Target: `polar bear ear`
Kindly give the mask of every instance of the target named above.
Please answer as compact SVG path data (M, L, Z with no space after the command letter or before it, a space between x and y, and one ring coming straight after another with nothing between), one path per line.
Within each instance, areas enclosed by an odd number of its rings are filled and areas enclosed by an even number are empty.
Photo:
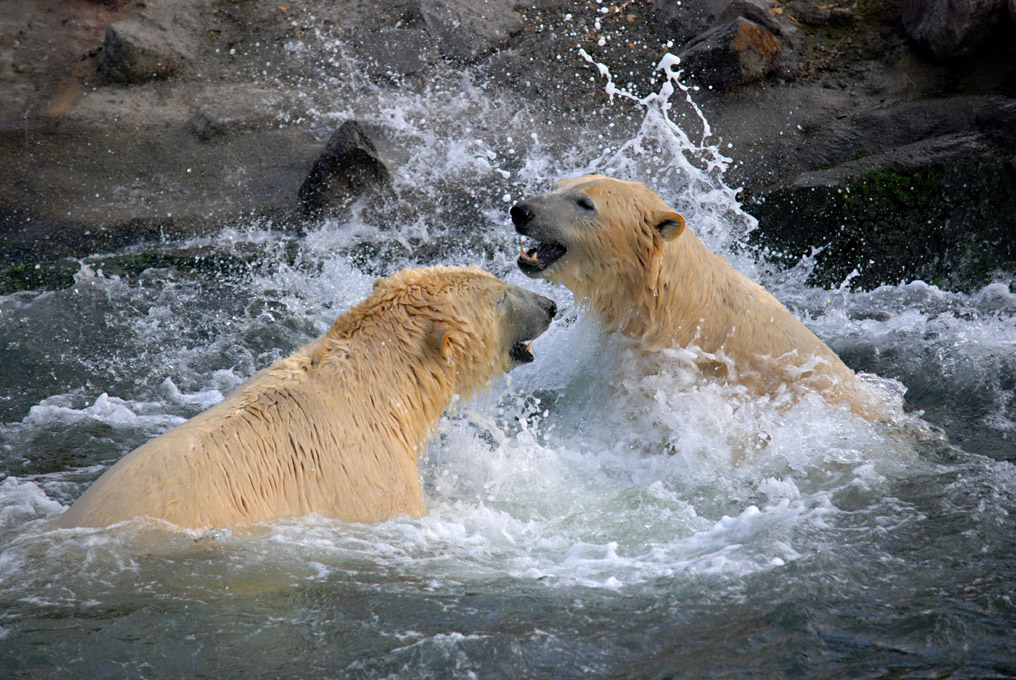
M430 348L436 352L443 358L447 360L450 355L453 332L446 324L435 324L427 338L427 343Z
M655 227L665 241L668 241L680 235L685 230L685 222L682 216L675 212L671 211L656 211L652 216Z

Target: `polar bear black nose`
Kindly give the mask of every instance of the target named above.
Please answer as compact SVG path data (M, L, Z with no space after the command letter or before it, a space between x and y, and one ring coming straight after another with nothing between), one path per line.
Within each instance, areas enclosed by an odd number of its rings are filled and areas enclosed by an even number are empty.
M550 319L555 318L557 311L557 306L554 300L541 296L539 302L540 306L544 309Z
M520 227L531 221L536 215L528 204L521 202L516 204L510 209L510 213L512 220L516 227Z

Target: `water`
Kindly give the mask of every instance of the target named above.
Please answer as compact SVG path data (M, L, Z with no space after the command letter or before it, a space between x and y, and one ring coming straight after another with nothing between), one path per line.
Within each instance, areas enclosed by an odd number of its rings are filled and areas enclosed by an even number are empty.
M83 258L73 288L0 297L0 675L15 677L629 677L972 678L1016 676L1016 564L1012 513L1016 510L1016 295L1009 280L970 294L944 292L920 283L860 292L808 288L806 261L790 272L776 272L743 245L753 224L721 179L728 161L685 91L665 77L656 96L616 95L609 124L565 125L526 103L499 101L451 72L419 92L364 87L357 110L316 111L321 126L350 114L387 125L405 154L391 197L360 202L346 215L314 224L299 238L271 224L229 224L210 239L168 244L255 263L232 271L151 269L137 276L103 271L103 257ZM138 521L107 529L48 530L47 524L105 469L135 446L215 403L250 374L327 329L334 317L367 294L374 277L402 266L435 262L480 264L507 279L555 298L563 311L535 346L537 362L514 371L488 394L449 410L420 465L429 515L362 527L313 517L274 523L249 537L172 531ZM519 275L507 207L560 175L589 169L644 180L661 190L706 242L768 287L835 348L895 405L892 423L874 425L816 398L790 404L710 383L677 353L654 366L580 314L567 291Z

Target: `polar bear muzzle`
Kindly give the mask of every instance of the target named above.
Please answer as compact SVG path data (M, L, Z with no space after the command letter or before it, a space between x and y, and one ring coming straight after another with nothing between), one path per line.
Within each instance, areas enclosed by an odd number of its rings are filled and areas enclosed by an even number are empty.
M517 265L529 277L539 277L542 272L559 260L567 253L567 248L557 236L553 227L546 219L547 211L540 209L547 207L542 205L541 196L515 204L509 211L517 232L538 241L536 246L527 250L521 247Z
M533 362L534 357L531 351L532 340L546 331L557 312L556 303L550 299L519 287L511 286L506 292L502 302L511 343L508 351L512 366Z

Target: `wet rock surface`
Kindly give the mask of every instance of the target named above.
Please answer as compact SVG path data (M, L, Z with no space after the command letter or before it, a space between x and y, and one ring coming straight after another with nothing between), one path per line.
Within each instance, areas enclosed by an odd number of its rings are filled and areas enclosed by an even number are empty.
M319 215L329 210L344 207L369 190L391 182L391 172L379 153L379 135L370 133L366 126L353 119L343 123L330 138L324 151L315 161L308 175L300 186L298 193L303 211L310 215Z
M907 35L921 47L937 57L946 59L964 57L972 53L995 31L1001 29L1005 19L1006 0L902 0L902 23Z
M213 232L238 219L263 218L296 232L303 211L339 206L369 185L382 185L393 161L361 141L353 144L366 184L342 175L341 162L325 173L330 139L340 121L320 115L322 110L356 111L358 86L375 80L409 91L425 89L438 73L469 72L470 85L529 102L536 114L558 120L614 120L616 113L577 50L581 48L619 73L645 73L666 50L680 56L718 143L735 158L726 181L745 190L746 209L761 220L755 242L782 263L821 246L814 280L836 286L856 270L850 285L872 286L917 276L949 286L970 288L1015 268L1003 242L1016 233L1010 205L1012 160L1016 153L1016 23L1006 17L1006 3L891 0L712 0L700 3L636 0L610 5L564 0L505 1L423 0L283 3L181 0L169 6L127 1L43 0L11 4L0 20L0 253L0 269L7 271L145 241ZM931 31L945 4L954 13L967 10L964 36ZM892 267L868 267L872 252L886 252L894 238L900 245ZM863 224L886 236L877 240L852 236L843 224ZM902 190L896 176L919 177L929 196ZM376 147L383 136L365 127L365 138ZM907 250L917 240L928 253ZM849 186L853 200L839 200Z
M725 90L763 80L782 71L791 71L791 59L785 56L785 43L765 26L738 15L734 20L727 24L712 29L694 40L679 55L695 82L713 88Z
M190 47L185 40L179 39L174 31L148 22L133 20L115 22L107 26L105 38L98 63L99 74L107 81L121 83L140 83L152 80L171 77L186 71L190 68Z
M444 56L470 62L492 52L510 37L522 30L522 19L513 11L509 3L497 0L419 0L411 6L410 21L423 29Z
M811 283L833 288L843 282L862 288L920 280L948 289L973 289L1016 269L1016 243L1013 239L1016 210L1016 169L1010 156L996 154L987 138L975 133L959 133L925 140L868 158L842 164L833 169L804 174L790 181L746 197L747 209L758 217L762 228L753 234L753 242L791 265L807 255L816 261Z

